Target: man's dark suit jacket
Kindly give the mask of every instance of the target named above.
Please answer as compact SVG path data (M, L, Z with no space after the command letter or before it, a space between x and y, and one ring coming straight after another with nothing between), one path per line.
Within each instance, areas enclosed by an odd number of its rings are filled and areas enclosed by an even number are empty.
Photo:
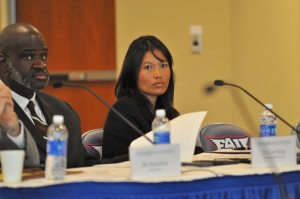
M69 104L55 97L45 93L41 92L36 92L36 98L43 113L45 117L47 123L49 126L52 122L53 115L64 115L64 122L68 130L69 134L68 138L67 165L68 168L80 167L84 166L88 166L96 163L95 159L88 155L82 144L81 138L81 134L80 119L76 112L71 108ZM46 133L44 134L37 129L25 113L15 101L15 111L20 119L25 125L35 141L39 152L41 165L45 164L46 154L46 147L47 143L45 137L47 137Z

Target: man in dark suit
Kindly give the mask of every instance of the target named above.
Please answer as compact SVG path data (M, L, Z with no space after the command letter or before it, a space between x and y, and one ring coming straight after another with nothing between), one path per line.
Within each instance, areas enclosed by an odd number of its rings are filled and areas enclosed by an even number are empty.
M39 127L35 120L34 122L33 114L36 114L40 120L46 127L51 124L53 115L63 115L65 119L65 124L69 131L67 159L68 168L85 166L97 163L97 161L88 155L81 142L81 134L80 119L74 110L65 102L46 93L40 92L41 89L45 88L49 81L48 64L47 60L48 50L46 43L42 35L36 28L31 25L23 23L17 23L5 27L0 34L0 78L6 86L12 90L12 95L14 102L14 109L20 119L27 128L34 140L39 153L41 165L45 165L47 136L46 131ZM28 106L32 100L34 112Z

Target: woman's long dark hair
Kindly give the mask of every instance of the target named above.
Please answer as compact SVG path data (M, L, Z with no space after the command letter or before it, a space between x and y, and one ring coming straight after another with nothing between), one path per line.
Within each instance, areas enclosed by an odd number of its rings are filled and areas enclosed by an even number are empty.
M115 94L118 99L125 96L131 97L137 94L141 94L138 88L137 81L138 83L138 76L142 61L144 56L146 52L151 51L154 56L158 58L154 53L154 50L160 50L167 60L169 64L171 74L170 79L169 85L167 91L162 95L158 96L155 107L155 109L162 108L167 110L173 106L174 90L174 86L175 78L172 67L173 63L173 59L168 49L159 39L154 36L141 36L132 42L126 54L123 64L121 72L116 84L115 90Z

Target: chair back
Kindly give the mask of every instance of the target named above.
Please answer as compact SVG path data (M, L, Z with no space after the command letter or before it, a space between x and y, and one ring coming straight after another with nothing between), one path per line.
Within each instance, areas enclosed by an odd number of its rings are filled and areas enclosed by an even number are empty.
M298 148L300 148L300 134L299 134L294 130L292 129L291 133L292 135L296 135L297 145ZM299 131L297 132L300 132L300 131L300 122L296 124L294 128Z
M215 124L210 124L204 127L200 130L198 138L198 142L204 151L213 151L221 149L232 148L250 147L250 138L252 137L248 132L241 128L231 124L217 123L213 123Z
M93 156L100 160L102 156L102 147L103 133L103 129L101 128L97 128L99 129L93 129L88 131L83 134L82 135L82 142L87 152Z

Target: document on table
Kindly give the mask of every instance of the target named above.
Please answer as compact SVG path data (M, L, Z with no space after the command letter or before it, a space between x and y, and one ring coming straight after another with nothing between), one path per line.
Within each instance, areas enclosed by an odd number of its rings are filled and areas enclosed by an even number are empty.
M180 146L180 153L181 161L184 162L191 162L193 159L194 151L197 138L201 125L207 113L207 111L203 111L199 112L194 112L181 115L177 117L170 121L171 129L171 143L174 144L179 144ZM143 137L139 137L131 143L130 147L136 147L151 146L151 143ZM153 132L151 131L146 134L146 136L151 140L153 140Z
M251 150L243 150L225 149L222 149L218 150L209 152L205 152L194 156L194 161L207 160L226 159L251 159Z

